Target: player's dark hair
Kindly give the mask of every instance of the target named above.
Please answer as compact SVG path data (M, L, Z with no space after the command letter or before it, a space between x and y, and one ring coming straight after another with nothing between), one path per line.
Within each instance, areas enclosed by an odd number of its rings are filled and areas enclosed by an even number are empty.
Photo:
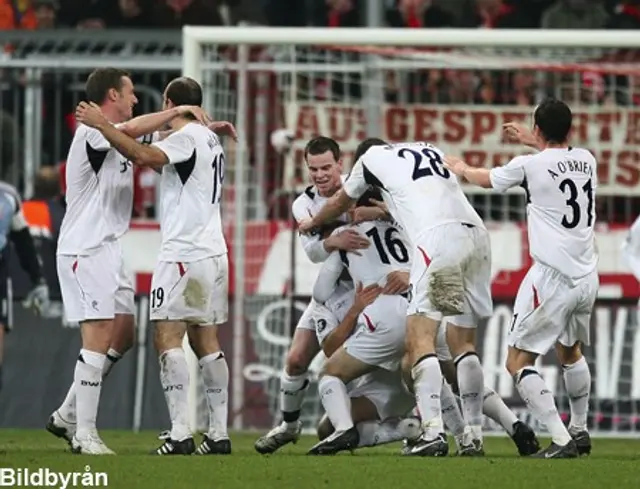
M168 85L165 94L166 99L170 101L176 106L185 105L202 106L203 98L202 88L198 82L191 78L187 77L180 77L171 81ZM185 117L195 119L191 114L186 114Z
M330 151L333 157L336 162L341 158L341 151L338 143L333 139L323 136L319 136L310 140L305 147L304 154L305 161L307 160L309 155L318 155Z
M546 142L554 144L561 144L566 142L569 136L572 124L572 113L568 105L559 100L550 98L544 101L537 107L534 113L534 123L539 129Z
M371 137L373 138L368 138L362 141L357 147L355 152L353 161L357 162L363 154L365 154L371 147L376 146L385 146L389 144L387 142L379 138L375 138Z
M358 207L371 207L375 205L369 201L374 200L382 201L383 199L380 190L376 188L371 187L357 200L356 205Z
M88 102L92 102L98 104L103 104L110 90L115 88L119 93L123 87L123 77L130 77L129 73L123 70L115 68L98 68L91 73L87 79L85 87L86 98Z
M318 229L319 235L324 239L331 235L336 229L343 226L348 223L341 221L337 220L339 221L334 221L323 225Z

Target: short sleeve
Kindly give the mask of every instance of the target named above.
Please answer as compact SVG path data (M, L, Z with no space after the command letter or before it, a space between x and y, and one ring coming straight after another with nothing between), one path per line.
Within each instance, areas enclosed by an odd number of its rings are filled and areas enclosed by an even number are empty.
M149 145L154 143L160 140L160 132L156 131L156 132L139 137L138 139L136 140L142 144Z
M369 185L365 180L365 170L362 158L360 158L353 167L349 176L344 183L343 188L346 194L352 199L358 199L364 194L369 187Z
M195 141L192 136L184 132L180 131L172 134L163 140L152 144L168 156L169 164L178 164L188 161L192 156L195 151Z
M318 304L314 309L310 319L311 322L314 327L319 344L321 345L330 333L338 327L339 321L337 317L326 306Z
M86 141L88 145L92 148L97 151L109 151L112 147L111 143L107 140L101 132L96 129L84 126L86 131Z
M517 156L511 160L508 164L501 167L493 168L490 172L490 180L492 188L498 191L505 191L511 188L522 185L525 179L525 173L524 164L531 156Z

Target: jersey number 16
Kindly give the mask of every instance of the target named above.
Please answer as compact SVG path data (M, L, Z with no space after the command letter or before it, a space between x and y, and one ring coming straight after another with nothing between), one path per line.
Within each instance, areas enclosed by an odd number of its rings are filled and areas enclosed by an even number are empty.
M216 204L220 202L222 194L222 186L224 179L225 162L225 158L223 153L218 153L215 157L212 163L213 175L213 187L212 204Z

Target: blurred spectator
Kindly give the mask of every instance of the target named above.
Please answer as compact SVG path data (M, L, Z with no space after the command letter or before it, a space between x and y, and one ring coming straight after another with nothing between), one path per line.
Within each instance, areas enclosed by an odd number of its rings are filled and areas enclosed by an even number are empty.
M391 27L410 27L414 28L427 27L454 27L454 18L449 12L434 4L432 0L397 0L395 8L387 10L386 15L387 24Z
M463 17L462 22L462 27L506 28L535 28L539 27L537 19L528 12L526 7L521 2L505 0L475 0L474 5L471 5L467 12Z
M219 7L219 2L215 0L157 0L151 11L151 20L154 26L161 28L179 28L185 25L203 25L218 26L223 25L223 20L218 9Z
M83 29L93 29L117 26L120 15L118 7L118 2L114 0L63 0L60 12L59 19L62 24Z
M118 27L135 29L136 28L146 28L153 27L151 20L148 14L148 10L143 4L142 0L118 0L119 12L120 17L118 21Z
M542 18L542 28L549 29L600 29L604 27L608 20L608 15L604 7L600 1L594 0L558 0L558 2L545 11Z
M5 0L0 0L0 30L27 29L36 29L38 25L34 7L31 1L27 0L23 1Z
M33 0L32 2L35 13L37 25L37 29L52 29L56 27L57 13L59 5L57 0Z
M627 0L619 3L615 9L614 14L611 18L607 27L614 29L640 29L640 0Z
M362 21L364 14L361 7L365 4L357 0L316 0L313 4L314 8L313 12L312 23L317 26L328 27L358 27L363 25Z

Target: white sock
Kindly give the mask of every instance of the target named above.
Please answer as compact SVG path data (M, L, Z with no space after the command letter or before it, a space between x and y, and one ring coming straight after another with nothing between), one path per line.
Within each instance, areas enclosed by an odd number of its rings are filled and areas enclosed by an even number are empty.
M71 385L63 402L58 409L58 413L64 421L74 424L76 422L76 396L75 381ZM113 366L122 356L120 353L110 348L105 359L102 371L102 378L104 379L108 374Z
M417 405L422 423L425 439L433 439L443 432L443 426L440 395L442 389L443 379L438 360L435 355L429 355L419 360L413 367L411 373L414 383L414 389Z
M360 436L358 447L371 447L404 440L405 433L399 427L399 423L401 419L395 418L382 421L369 421L358 423L356 426Z
M502 426L503 428L509 435L513 434L513 426L518 420L517 416L506 405L501 397L494 391L490 388L485 386L483 400L483 413L488 417Z
M91 433L96 431L96 425L102 382L102 373L106 357L104 354L91 351L85 349L81 349L74 373L74 380L76 395L76 421L77 425L76 434L76 438L83 438Z
M330 376L324 376L319 380L318 389L322 403L328 417L336 432L343 432L353 427L353 421L351 415L351 401L348 395L346 387L342 381L336 377Z
M456 398L449 384L445 381L442 385L441 394L442 417L445 425L451 434L456 438L463 435L466 424Z
M160 365L160 377L172 424L171 433L171 439L177 441L181 441L191 436L188 417L188 399L189 377L187 364L183 348L175 348L166 351L159 357Z
M209 424L208 437L214 441L224 439L228 439L227 427L228 423L228 394L229 372L226 360L222 352L216 352L206 356L199 360L200 369L202 373L209 410Z
M516 373L515 378L517 390L530 411L541 423L545 425L552 438L553 442L560 446L564 446L571 441L571 437L564 425L558 413L553 396L542 378L534 367L524 367Z
M300 416L300 411L309 382L306 373L298 376L290 376L283 370L280 381L280 405L284 421L289 427L297 429L297 423Z
M454 361L456 367L459 392L462 406L462 412L467 425L470 427L475 437L482 439L483 405L484 377L482 367L476 352L468 352L457 357Z
M588 364L585 358L583 357L572 365L563 365L565 387L569 398L571 414L570 423L570 430L581 431L587 429L587 421L589 398L591 387L591 376Z

